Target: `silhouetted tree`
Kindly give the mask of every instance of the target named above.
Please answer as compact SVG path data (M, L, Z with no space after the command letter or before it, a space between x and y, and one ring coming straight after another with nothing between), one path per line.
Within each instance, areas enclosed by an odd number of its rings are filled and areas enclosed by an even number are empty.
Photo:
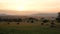
M45 19L41 22L46 23L50 21L47 19Z
M2 22L3 21L0 17L0 22Z
M34 23L33 19L32 21L31 19L31 23Z
M0 18L0 22L5 22L4 18Z
M60 22L60 12L59 12L57 17L56 20L59 24Z
M41 22L41 25L45 25L44 24L49 22L49 20L42 17L41 20L42 24Z
M29 22L33 23L39 20L36 19L31 17L29 18L28 18L27 22Z
M22 22L22 19L18 18L17 21L18 23L16 24L19 24L19 22Z
M39 20L42 22L45 18L43 17Z
M41 18L41 22L45 23L49 22L49 20L44 18Z

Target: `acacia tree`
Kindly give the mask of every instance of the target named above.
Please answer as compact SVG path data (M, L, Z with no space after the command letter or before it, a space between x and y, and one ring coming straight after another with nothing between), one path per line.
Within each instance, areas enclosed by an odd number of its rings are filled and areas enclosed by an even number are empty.
M1 18L0 21L2 22L6 22L4 23L10 24L8 20L8 18Z
M50 21L48 19L44 19L43 22L44 23L48 23Z
M59 24L60 22L60 12L59 12L57 17L56 20Z
M28 18L27 22L29 22L34 23L33 18L29 17L31 18Z
M22 20L21 18L16 18L12 20L15 22L17 22L17 24L21 24L19 23L23 21Z
M19 18L17 20L18 23L17 24L19 24L19 22L22 22L22 20L23 19Z
M42 21L41 25L45 25L44 24L49 22L49 20L44 18L41 18L41 23Z
M34 23L34 22L39 20L36 19L31 17L29 18L28 18L27 22L29 22Z

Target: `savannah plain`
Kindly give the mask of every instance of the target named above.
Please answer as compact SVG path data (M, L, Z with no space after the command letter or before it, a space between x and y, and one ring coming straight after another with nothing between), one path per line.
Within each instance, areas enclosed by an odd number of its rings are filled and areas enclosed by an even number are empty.
M38 20L33 22L30 22L30 19L28 23L27 19L30 17L25 17L27 18L23 17L19 17L24 20L22 22L18 22L12 21L13 22L6 21L0 22L0 34L60 34L60 23L54 22L55 23L55 27L51 27L51 22L50 21L46 23L43 24L45 25L41 25L41 23L43 23L40 19L42 18L38 18ZM6 18L8 17L3 17ZM1 16L0 18L2 18ZM13 18L15 18L14 16ZM10 18L11 18L11 17L10 16ZM37 17L36 16L36 18L37 18Z

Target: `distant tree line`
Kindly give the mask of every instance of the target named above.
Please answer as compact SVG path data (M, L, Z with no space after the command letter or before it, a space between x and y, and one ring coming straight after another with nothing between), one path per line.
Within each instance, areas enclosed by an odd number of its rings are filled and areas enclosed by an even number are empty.
M43 17L38 19L41 19L39 20L36 18L31 17L23 19L21 18L11 18L13 19L9 18L0 18L0 22L18 22L16 23L19 24L21 22L33 23L37 22L35 23L40 22L42 26L43 25L46 23L51 22L51 27L53 27L55 23L53 22L57 22L60 23L60 12L59 12L57 17L53 20L46 19ZM53 19L53 18L52 17L52 19ZM10 23L8 23L8 24L9 24Z
M26 19L18 18L11 18L13 19L9 18L0 18L0 22L24 22L25 21L29 23L30 21L32 23L40 21L40 22L47 23L51 21L48 19L43 18L45 17L39 18L41 20L39 20L36 18L35 18L30 17ZM59 12L57 17L55 19L56 22L60 22L60 12Z
M22 22L22 19L18 18L16 19L12 19L4 18L0 18L0 22Z

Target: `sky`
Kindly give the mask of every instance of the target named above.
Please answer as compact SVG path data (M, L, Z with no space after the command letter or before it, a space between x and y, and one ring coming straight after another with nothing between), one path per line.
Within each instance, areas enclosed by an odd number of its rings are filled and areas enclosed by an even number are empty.
M0 0L0 10L12 10L23 11L32 11L34 14L34 12L38 12L39 14L39 12L46 13L50 13L48 12L52 13L53 11L53 13L60 12L60 0ZM2 11L0 11L0 12L1 12Z

